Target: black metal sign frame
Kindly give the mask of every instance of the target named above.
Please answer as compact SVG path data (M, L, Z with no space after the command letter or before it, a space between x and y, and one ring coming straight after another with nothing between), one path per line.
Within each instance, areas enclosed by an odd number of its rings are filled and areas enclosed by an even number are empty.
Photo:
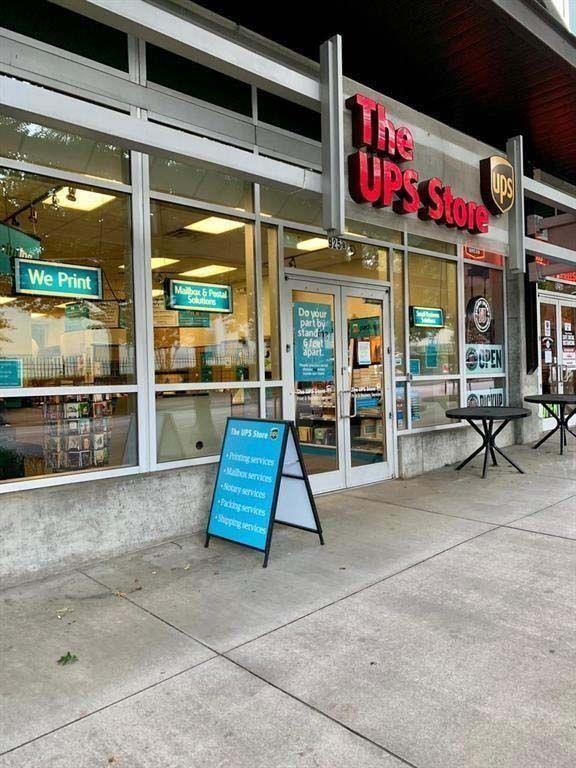
M223 454L231 421L259 422L265 424L284 424L285 428L278 463L277 471L265 545L264 549L240 542L209 532L216 493L220 479L221 463L220 461L212 496L204 546L208 548L211 538L222 539L255 551L264 552L263 568L267 567L271 548L273 528L275 523L317 534L321 545L325 544L320 520L304 462L294 423L286 420L274 420L245 417L228 417L222 447ZM283 477L304 481L305 486L315 523L316 529L282 520L276 520L276 510ZM301 476L283 472L288 438L291 433L302 473Z

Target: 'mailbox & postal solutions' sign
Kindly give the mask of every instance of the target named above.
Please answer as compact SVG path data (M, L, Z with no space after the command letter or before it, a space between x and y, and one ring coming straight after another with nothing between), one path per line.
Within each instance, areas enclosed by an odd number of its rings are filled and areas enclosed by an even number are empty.
M416 213L422 221L434 220L437 224L468 231L472 234L487 233L489 229L489 211L485 205L454 195L450 186L437 177L420 181L418 171L413 168L401 168L402 164L414 160L415 148L412 132L406 127L395 127L386 115L385 107L372 99L359 93L346 100L346 106L352 113L352 142L357 151L348 157L350 195L356 203L370 203L377 208L391 207L398 214Z

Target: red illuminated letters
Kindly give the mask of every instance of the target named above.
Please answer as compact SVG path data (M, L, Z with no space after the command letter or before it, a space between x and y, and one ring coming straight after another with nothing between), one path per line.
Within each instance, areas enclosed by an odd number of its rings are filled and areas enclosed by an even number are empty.
M385 107L368 97L356 93L345 102L352 113L352 142L357 151L348 158L350 194L356 203L369 203L376 207L392 207L395 212L401 214L417 214L420 219L426 221L435 221L437 224L468 231L473 234L489 232L489 215L487 207L454 195L450 186L444 184L440 178L436 177L418 183L419 175L415 168L401 169L400 164L414 159L414 142L412 134L406 126L396 127L387 115Z
M346 101L346 105L352 112L352 126L353 130L352 143L358 149L368 148L372 151L400 162L414 160L414 143L412 135L409 129L405 127L396 129L392 122L387 118L384 106L367 97L357 93Z

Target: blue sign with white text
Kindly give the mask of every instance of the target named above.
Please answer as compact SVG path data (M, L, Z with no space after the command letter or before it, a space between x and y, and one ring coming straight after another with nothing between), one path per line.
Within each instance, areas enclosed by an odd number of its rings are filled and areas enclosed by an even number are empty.
M279 477L282 471L283 451L287 423L229 418L226 429L207 533L260 550L265 551L270 527L273 523L272 517Z
M334 328L332 318L332 305L310 302L293 302L294 353L294 372L296 381L332 381L334 377Z
M195 310L203 312L208 312L228 314L233 311L232 302L232 287L228 285L211 284L172 279L168 279L165 285L166 307L173 310Z
M23 386L23 365L21 359L0 359L0 388L17 388Z
M20 294L91 299L102 299L102 294L101 268L57 263L33 259L14 258L14 278L15 292Z

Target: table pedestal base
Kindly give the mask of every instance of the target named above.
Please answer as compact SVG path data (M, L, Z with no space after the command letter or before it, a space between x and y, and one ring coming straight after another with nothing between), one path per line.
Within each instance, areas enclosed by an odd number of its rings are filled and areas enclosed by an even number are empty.
M550 416L554 418L557 423L555 427L536 443L532 448L537 449L558 431L560 431L560 454L563 455L565 446L567 445L567 440L566 431L576 438L576 433L572 431L568 425L570 420L576 413L576 408L566 416L566 403L559 403L559 416L547 403L541 403Z
M482 429L479 428L473 420L466 419L467 423L482 437L482 445L455 468L458 472L479 454L485 450L482 476L484 480L487 477L489 457L491 457L493 466L497 466L496 453L501 456L520 473L524 474L523 470L495 444L495 439L510 422L510 420L506 420L494 431L494 420L482 420Z

